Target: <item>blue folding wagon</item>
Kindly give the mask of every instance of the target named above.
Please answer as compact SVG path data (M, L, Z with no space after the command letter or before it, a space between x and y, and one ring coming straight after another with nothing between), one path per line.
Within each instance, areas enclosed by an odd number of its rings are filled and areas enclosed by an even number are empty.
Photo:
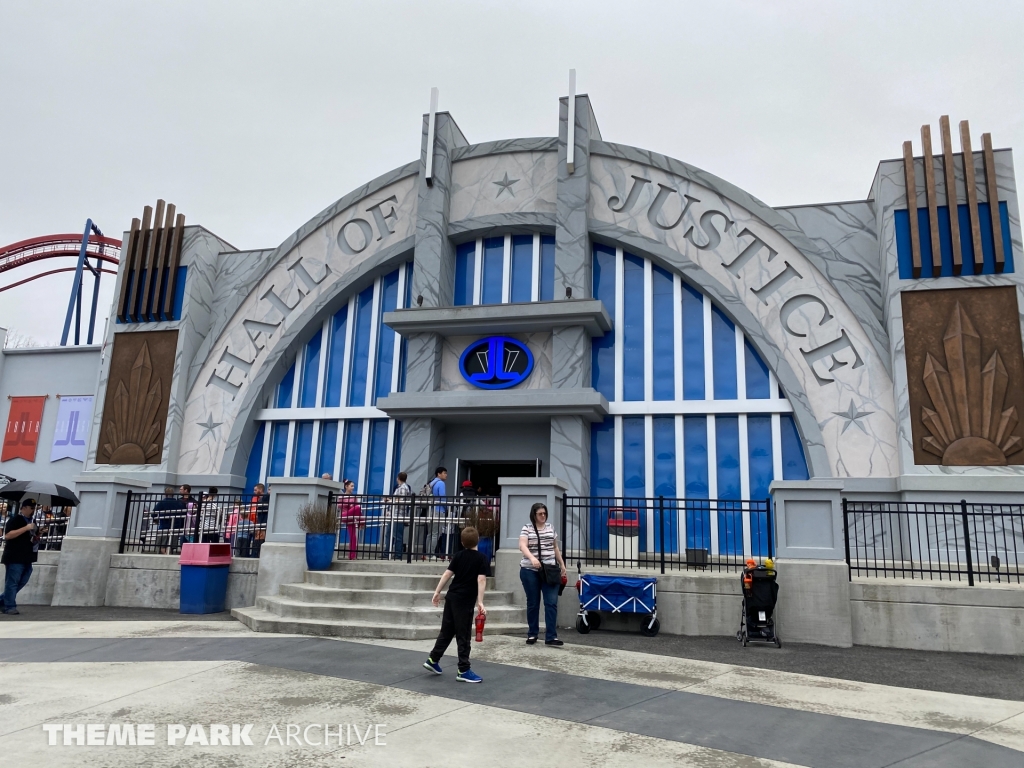
M602 612L617 613L633 613L641 615L640 631L644 636L653 637L657 635L660 627L656 609L656 578L597 575L586 575L581 573L577 584L580 601L580 608L576 623L576 630L583 635L600 626Z

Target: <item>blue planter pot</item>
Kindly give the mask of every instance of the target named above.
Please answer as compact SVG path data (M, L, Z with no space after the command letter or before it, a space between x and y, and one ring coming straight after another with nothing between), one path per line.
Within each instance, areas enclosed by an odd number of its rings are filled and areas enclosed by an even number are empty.
M305 549L307 569L313 571L328 570L333 559L336 538L336 534L312 533L307 533Z
M478 544L478 551L480 552L489 560L491 559L493 552L493 539L489 538L481 538Z

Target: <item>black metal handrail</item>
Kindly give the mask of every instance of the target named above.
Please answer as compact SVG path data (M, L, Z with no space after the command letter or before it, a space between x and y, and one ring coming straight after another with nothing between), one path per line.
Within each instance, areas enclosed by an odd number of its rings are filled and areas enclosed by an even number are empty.
M1024 505L1011 504L919 502L853 501L844 498L842 503L846 559L850 577L893 578L965 582L971 587L980 582L1024 584Z
M403 560L408 563L446 560L461 548L460 530L472 524L481 535L480 549L493 558L498 546L501 508L500 497L461 496L451 497L336 494L331 492L328 499L329 506L338 515L338 536L335 549L338 559L380 559Z
M771 499L755 500L692 499L670 497L572 497L567 495L563 497L561 528L558 532L566 561L591 566L669 571L695 569L715 571L739 571L748 559L761 560L773 556L775 549Z
M126 500L119 553L133 552L144 554L180 554L182 544L192 542L231 542L233 557L258 557L266 532L269 505L267 496L256 496L250 493L183 496L158 493L137 493L129 491Z

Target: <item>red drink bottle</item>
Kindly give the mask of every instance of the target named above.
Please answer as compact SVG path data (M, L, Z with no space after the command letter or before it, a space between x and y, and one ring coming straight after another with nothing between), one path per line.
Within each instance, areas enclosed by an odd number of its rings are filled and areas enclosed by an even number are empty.
M482 642L483 638L483 632L486 618L483 613L478 613L475 620L476 634L474 639L478 642Z

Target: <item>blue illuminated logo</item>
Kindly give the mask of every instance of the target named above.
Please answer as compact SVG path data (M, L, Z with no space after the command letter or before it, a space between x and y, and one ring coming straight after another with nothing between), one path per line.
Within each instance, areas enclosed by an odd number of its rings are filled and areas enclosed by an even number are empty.
M468 346L460 357L460 370L464 378L476 387L487 389L503 389L512 387L524 381L532 372L534 364L533 355L525 344L509 337L495 336L483 339Z

